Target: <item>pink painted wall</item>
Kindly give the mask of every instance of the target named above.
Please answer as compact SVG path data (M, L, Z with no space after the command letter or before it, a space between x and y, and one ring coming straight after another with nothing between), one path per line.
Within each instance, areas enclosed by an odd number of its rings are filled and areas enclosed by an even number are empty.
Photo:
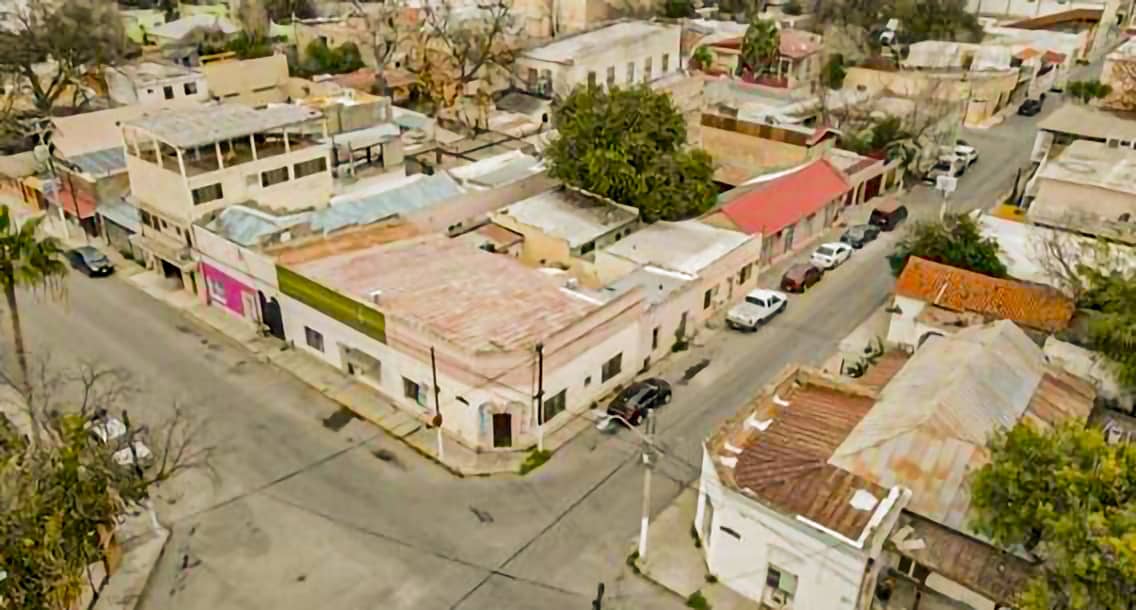
M201 268L206 280L206 287L209 303L220 303L232 311L240 315L245 316L244 303L241 296L245 293L255 293L253 289L227 275L220 270L201 261ZM209 284L214 281L224 287L224 299L220 299L215 296L213 288Z

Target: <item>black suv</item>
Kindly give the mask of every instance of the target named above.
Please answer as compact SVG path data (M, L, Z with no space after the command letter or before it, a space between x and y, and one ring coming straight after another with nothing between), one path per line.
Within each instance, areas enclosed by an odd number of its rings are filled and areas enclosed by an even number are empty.
M670 384L664 380L657 378L651 378L646 380L633 383L618 394L607 408L607 414L620 418L633 425L639 425L645 416L648 409L653 409L661 405L669 403L672 397L672 392Z

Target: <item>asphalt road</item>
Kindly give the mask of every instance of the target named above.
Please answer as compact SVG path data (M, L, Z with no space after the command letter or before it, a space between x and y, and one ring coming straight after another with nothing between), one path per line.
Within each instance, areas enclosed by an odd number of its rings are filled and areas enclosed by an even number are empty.
M74 277L66 305L36 301L24 293L22 310L28 343L61 365L83 359L129 370L143 392L129 402L134 416L156 422L176 399L207 426L200 441L216 447L215 472L190 474L159 490L159 512L174 534L140 606L141 610L312 609L518 610L588 608L598 582L607 584L605 609L682 608L682 602L627 573L623 562L638 531L641 489L637 439L626 431L610 437L590 429L529 477L508 476L459 480L368 425L356 420L336 432L321 424L337 407L285 373L252 360L238 345L187 320L122 281ZM669 504L683 486L697 480L701 440L788 363L820 363L836 350L836 344L887 298L894 284L885 259L896 233L863 250L806 295L793 297L788 312L755 335L719 333L700 349L710 364L686 385L677 387L674 402L661 411L658 429L664 451L650 504L657 513ZM987 206L1010 186L1017 168L1026 165L1036 119L1013 117L997 128L963 135L982 155L950 200L952 210ZM919 186L907 197L914 218L936 216L941 197Z

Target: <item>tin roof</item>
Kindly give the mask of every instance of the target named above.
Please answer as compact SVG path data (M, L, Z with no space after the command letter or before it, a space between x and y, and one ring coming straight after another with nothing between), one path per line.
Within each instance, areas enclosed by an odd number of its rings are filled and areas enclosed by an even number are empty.
M98 178L112 175L126 171L126 161L125 154L121 146L114 147L73 156L66 158L65 162L76 168L82 173Z
M388 316L403 320L419 330L444 340L465 351L476 353L527 350L598 309L597 304L571 295L554 279L507 256L491 254L461 241L438 236L422 238L335 255L294 265L293 270L330 288L370 303L375 292L381 293L377 307Z
M315 231L326 233L354 225L370 224L386 218L413 212L437 205L464 192L447 174L428 175L420 174L399 185L385 190L358 195L350 193L335 197L329 206L313 213L310 218L311 227Z
M926 302L950 311L978 313L989 318L1011 320L1030 328L1052 332L1067 328L1075 310L1075 304L1053 287L1027 284L1016 280L1000 279L912 256L908 261L896 284L896 295Z
M281 128L321 118L322 112L300 105L286 104L257 109L239 104L211 104L193 108L177 109L162 109L149 116L127 120L125 124L148 132L168 144L181 148L190 148Z

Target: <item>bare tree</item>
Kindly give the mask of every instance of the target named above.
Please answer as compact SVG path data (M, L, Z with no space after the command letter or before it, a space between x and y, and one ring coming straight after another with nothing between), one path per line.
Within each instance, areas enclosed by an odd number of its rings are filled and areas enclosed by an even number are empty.
M421 30L418 24L408 18L408 6L401 0L392 0L388 2L364 4L357 0L353 0L353 5L358 16L364 20L369 37L363 44L375 63L377 84L383 90L386 86L384 72L388 64L404 51Z
M1057 287L1076 301L1080 300L1091 287L1092 277L1111 274L1129 267L1128 258L1122 254L1108 241L1083 237L1063 231L1047 229L1036 233L1029 243L1036 262L1050 279L1057 283Z

